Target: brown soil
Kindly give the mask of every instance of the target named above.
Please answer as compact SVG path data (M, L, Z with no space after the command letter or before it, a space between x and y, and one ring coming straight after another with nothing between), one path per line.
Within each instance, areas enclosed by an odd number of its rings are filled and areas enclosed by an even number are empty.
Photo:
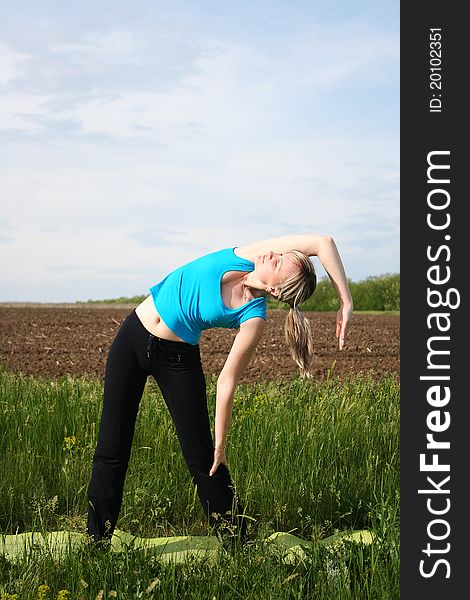
M93 374L103 377L108 349L120 324L134 307L130 305L109 306L69 305L6 305L0 306L0 364L24 373L56 378L66 374L76 375ZM316 359L315 378L320 381L330 374L341 378L360 372L369 373L376 379L388 372L399 377L399 317L395 315L377 315L356 313L351 323L350 332L345 349L338 352L335 334L335 313L319 313L304 313L312 321L316 337ZM240 383L295 377L299 372L288 352L284 337L284 322L287 312L282 310L270 310L264 335ZM235 330L214 329L203 332L200 343L204 372L217 375L222 368L236 332Z

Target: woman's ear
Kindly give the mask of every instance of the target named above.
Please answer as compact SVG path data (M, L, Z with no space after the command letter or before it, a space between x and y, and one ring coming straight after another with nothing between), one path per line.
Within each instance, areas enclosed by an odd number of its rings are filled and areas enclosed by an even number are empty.
M272 287L270 287L266 289L267 293L268 293L273 296L273 297L278 298L280 294L280 290L276 288Z

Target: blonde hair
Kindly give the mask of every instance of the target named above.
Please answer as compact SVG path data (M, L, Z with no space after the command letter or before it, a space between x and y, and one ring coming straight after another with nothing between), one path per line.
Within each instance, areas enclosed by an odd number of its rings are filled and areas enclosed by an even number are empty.
M284 302L290 305L290 309L286 319L284 328L287 345L293 359L300 369L301 376L309 378L313 375L311 368L314 355L314 337L310 322L296 307L307 300L314 292L316 288L317 280L313 263L307 255L297 250L287 252L292 255L300 268L296 274L288 278L280 287L280 294L276 298L279 302Z

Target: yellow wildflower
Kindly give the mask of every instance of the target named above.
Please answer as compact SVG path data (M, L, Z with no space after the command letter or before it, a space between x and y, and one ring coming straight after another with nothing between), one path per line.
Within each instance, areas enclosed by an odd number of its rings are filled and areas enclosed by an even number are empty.
M70 598L70 593L67 589L63 589L58 592L57 600L68 600L69 596Z
M64 439L64 443L63 450L71 450L75 447L76 443L76 436L72 435L73 436L66 436Z
M49 586L45 584L42 585L38 587L38 600L47 600L48 595L50 590Z

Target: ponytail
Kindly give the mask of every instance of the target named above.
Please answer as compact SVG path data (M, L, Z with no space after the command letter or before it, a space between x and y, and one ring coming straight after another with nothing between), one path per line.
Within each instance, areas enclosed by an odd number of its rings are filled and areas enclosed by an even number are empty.
M317 280L313 264L309 257L300 251L294 250L290 251L300 268L298 273L291 277L283 284L277 300L290 304L290 309L286 319L284 328L286 340L290 353L294 361L299 366L301 377L313 377L312 364L314 356L314 336L310 322L297 307L297 304L304 302L315 292Z
M287 344L291 355L294 361L298 366L300 370L301 377L305 378L309 378L313 376L311 368L314 355L314 337L310 322L299 310L297 307L291 307L285 321L285 335Z

